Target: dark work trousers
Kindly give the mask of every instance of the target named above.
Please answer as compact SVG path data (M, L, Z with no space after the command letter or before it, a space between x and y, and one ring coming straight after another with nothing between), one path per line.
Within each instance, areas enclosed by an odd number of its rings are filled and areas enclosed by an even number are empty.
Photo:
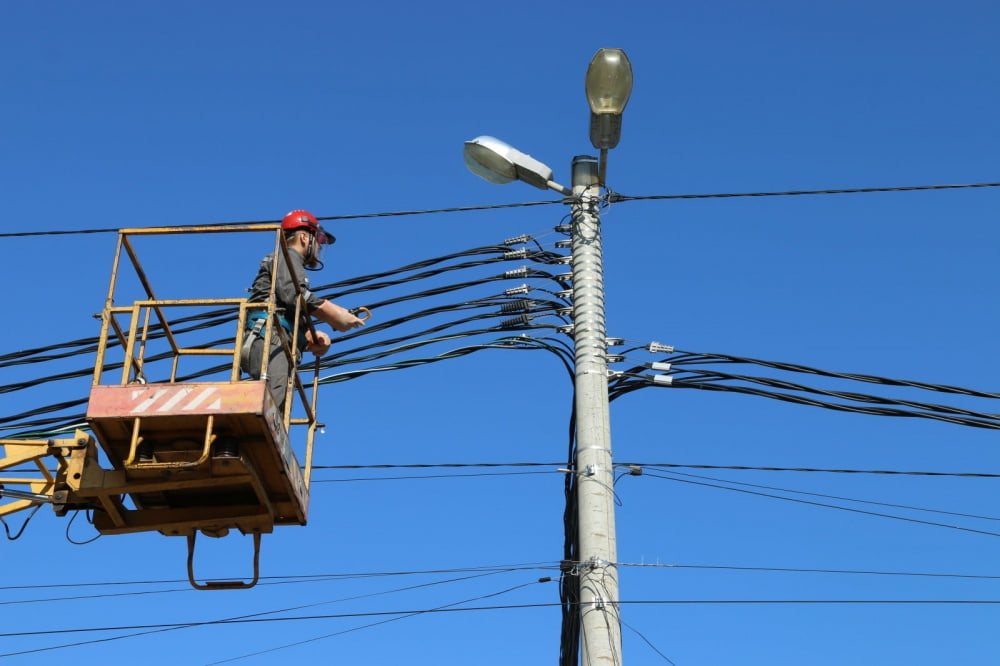
M280 413L284 412L286 386L289 374L289 360L282 348L278 334L273 331L270 343L270 350L267 369L267 385ZM249 361L245 364L241 364L241 369L254 380L260 379L260 375L264 342L263 337L254 336L250 349Z

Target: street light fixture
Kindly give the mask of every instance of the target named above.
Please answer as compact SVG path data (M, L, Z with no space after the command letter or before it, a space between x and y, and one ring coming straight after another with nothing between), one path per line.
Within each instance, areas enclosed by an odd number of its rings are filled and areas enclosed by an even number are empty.
M541 189L552 189L566 195L571 195L571 190L553 181L553 172L550 167L500 140L490 136L481 136L465 143L463 155L466 166L475 174L493 183L505 184L518 179Z
M629 100L633 84L632 68L628 58L623 50L615 48L601 48L595 55L589 65L585 82L586 95L591 109L590 132L590 139L594 147L603 151L617 146L620 139L622 114Z
M621 116L632 90L632 68L622 49L600 49L591 61L586 77L586 90L591 109L591 142L600 150L601 160L583 154L572 159L572 190L552 181L552 169L494 137L484 136L465 142L464 159L469 170L491 182L501 184L521 180L541 189L552 189L567 195L571 207L572 283L576 454L574 464L578 526L576 538L578 607L582 640L582 664L621 664L621 647L617 563L608 385L608 364L602 246L599 212L607 149L615 147L620 139Z

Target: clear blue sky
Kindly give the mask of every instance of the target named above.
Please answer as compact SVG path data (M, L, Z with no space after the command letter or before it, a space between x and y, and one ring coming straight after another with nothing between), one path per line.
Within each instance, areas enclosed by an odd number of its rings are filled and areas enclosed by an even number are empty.
M998 10L993 2L7 2L0 6L0 152L4 232L276 220L292 207L325 217L555 199L522 183L500 187L476 178L462 166L462 141L493 134L552 166L567 184L572 155L590 153L583 74L596 49L626 49L636 74L621 141L609 157L608 186L630 196L998 182ZM799 499L998 533L997 478L672 469L714 478L626 476L616 484L626 663L677 666L998 663L1000 604L895 603L1000 600L997 537L680 482L719 480L826 495ZM998 189L615 203L603 216L609 334L696 350L997 392ZM3 633L194 623L272 612L265 618L427 610L476 598L464 606L525 606L558 602L564 476L554 467L436 470L317 470L309 526L281 528L263 540L262 572L272 583L247 592L201 593L186 588L183 541L153 534L103 537L84 547L66 539L69 520L38 512L19 540L0 542ZM492 351L322 388L318 465L564 462L570 387L560 363L547 353ZM611 405L614 453L618 462L833 469L1000 473L996 432L923 419L875 417L722 392L645 389ZM210 663L271 650L233 663L334 660L337 664L553 664L558 653L560 610L554 606L427 614L333 635L394 616L212 624L8 658L11 663ZM0 238L8 307L0 354L97 335L115 234ZM547 249L562 206L338 221L329 225L339 239L318 285L535 233ZM165 296L242 296L264 245L211 236L180 252L172 244L147 243ZM90 378L0 395L0 417L86 395ZM250 539L200 540L199 566L209 575L241 574L249 566ZM780 375L798 382L1000 413L996 401ZM135 630L3 636L0 654L136 634ZM92 358L0 368L0 385L92 365ZM454 570L454 572L290 582L281 577ZM374 314L384 322L425 306L406 303ZM78 542L93 536L81 516L68 535ZM452 302L497 293L493 286L437 301ZM770 569L965 575L806 573ZM729 370L778 377L766 367ZM457 273L437 285L483 274Z

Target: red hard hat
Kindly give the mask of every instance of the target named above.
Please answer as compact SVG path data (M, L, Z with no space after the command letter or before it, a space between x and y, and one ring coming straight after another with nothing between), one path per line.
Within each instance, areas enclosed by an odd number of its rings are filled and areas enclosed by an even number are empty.
M287 231L300 229L304 229L314 234L317 242L321 244L333 244L336 240L334 236L322 228L319 224L315 216L304 210L293 210L285 215L282 221L281 226L282 230Z

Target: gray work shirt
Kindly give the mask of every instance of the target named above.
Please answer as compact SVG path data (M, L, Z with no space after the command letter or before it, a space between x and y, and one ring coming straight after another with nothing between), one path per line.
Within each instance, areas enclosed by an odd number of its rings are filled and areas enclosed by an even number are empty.
M292 274L288 269L283 256L279 254L277 278L275 284L275 296L277 308L282 308L290 323L295 311L296 292ZM300 329L304 329L307 322L306 316L320 306L324 299L319 298L309 290L309 280L304 267L304 256L290 248L288 254L290 258L295 278L304 297L306 305L306 311L300 324ZM263 257L250 291L249 302L259 303L268 301L272 278L273 254Z

